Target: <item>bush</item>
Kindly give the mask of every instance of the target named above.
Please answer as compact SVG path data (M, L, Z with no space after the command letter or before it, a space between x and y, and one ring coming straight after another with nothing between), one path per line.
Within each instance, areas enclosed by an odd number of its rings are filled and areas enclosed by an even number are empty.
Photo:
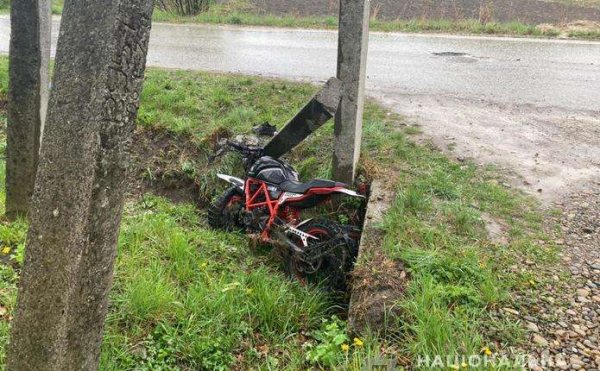
M159 9L165 12L177 14L183 16L192 16L197 15L202 12L208 10L209 6L215 1L213 0L157 0L156 5ZM0 0L1 2L6 0Z

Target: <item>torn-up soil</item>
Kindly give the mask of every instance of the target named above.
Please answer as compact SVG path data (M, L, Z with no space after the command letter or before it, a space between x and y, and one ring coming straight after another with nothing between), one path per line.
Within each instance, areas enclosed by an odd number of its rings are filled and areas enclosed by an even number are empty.
M352 273L352 292L349 323L349 331L356 333L364 333L369 329L376 331L387 328L387 322L401 315L400 307L396 305L403 295L408 284L408 278L405 267L401 261L387 258L380 248L372 254L364 264L357 265ZM379 243L379 247L383 237L377 241L371 241L368 243Z
M179 137L174 134L164 130L138 128L135 133L132 146L130 176L130 193L135 196L150 193L165 197L174 202L198 202L199 186L194 179L193 175L200 158L205 157L199 149L197 144L193 143L189 137ZM185 165L189 167L188 174L184 170Z
M349 331L353 333L364 333L369 330L378 331L387 328L387 322L400 315L400 309L397 304L405 292L408 282L408 277L403 263L399 260L390 259L383 248L385 235L385 231L380 228L384 216L391 206L396 194L395 188L390 185L391 181L387 178L375 180L372 184L365 216L356 265L352 273L352 282L349 309Z
M218 179L216 175L219 171L235 175L240 171L237 167L232 168L220 161L211 161L211 155L217 152L219 141L232 135L227 129L219 128L201 140L190 135L174 133L170 131L158 128L148 128L138 127L134 135L131 153L131 164L129 173L130 191L131 196L141 196L146 193L152 193L156 195L165 197L175 203L186 202L196 203L199 207L204 208L211 202L214 196L222 191L226 184Z

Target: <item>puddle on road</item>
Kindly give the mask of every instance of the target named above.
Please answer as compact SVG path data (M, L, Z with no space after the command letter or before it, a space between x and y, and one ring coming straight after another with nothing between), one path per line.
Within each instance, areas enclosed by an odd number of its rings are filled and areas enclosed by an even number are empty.
M448 61L459 63L473 63L483 59L489 59L485 57L480 57L471 55L467 53L459 52L435 52L431 53L436 57L442 57L447 58Z
M433 52L435 53L431 53L436 56L447 57L457 57L470 56L466 53L454 52Z

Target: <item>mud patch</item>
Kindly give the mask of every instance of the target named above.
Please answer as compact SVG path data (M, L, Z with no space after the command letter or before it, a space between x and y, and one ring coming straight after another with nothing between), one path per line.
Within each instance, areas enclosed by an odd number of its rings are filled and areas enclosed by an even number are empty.
M134 135L131 157L131 165L129 173L129 196L134 197L140 197L147 193L151 193L166 198L175 203L190 202L197 203L200 196L200 187L197 176L201 170L200 163L206 156L197 143L187 136L179 136L166 130L138 128Z
M349 314L349 328L351 333L364 333L368 330L378 331L386 327L388 321L401 316L401 310L397 300L404 296L408 282L408 278L405 267L401 261L389 259L381 252L370 257L368 261L363 264L356 266L352 274L352 290ZM380 243L382 238L369 243L369 245L375 242Z

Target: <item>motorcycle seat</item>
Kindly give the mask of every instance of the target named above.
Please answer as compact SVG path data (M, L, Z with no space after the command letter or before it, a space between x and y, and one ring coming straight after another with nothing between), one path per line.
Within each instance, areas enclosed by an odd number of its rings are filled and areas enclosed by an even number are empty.
M303 194L309 190L315 188L326 188L343 187L347 187L347 184L326 180L312 180L306 183L302 183L290 180L286 180L279 185L281 190L287 192Z

